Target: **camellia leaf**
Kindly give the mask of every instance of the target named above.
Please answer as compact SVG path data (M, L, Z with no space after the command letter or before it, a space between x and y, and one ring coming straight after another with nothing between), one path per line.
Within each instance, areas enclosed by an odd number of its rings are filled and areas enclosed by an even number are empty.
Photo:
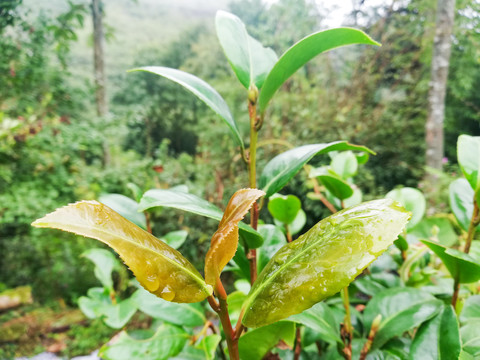
M471 283L480 280L480 264L472 257L460 251L446 247L438 243L426 240L422 240L420 241L430 248L442 261L447 268L453 279L458 278L459 283Z
M301 203L299 198L294 195L289 195L285 196L277 194L270 198L268 205L268 209L269 211L275 219L285 224L290 224L296 217L298 213L301 208Z
M386 194L386 198L390 198L399 202L409 211L412 212L412 217L408 224L407 223L407 228L413 228L416 224L420 222L423 217L425 213L426 207L426 201L424 196L421 191L417 189L408 187L402 187L404 188L395 189Z
M463 173L470 184L476 194L480 189L480 178L479 174L480 168L480 137L475 137L467 135L460 135L458 139L457 146L457 152L458 162Z
M166 360L180 353L190 337L191 336L179 327L167 324L163 324L157 330L153 337L143 340L137 340L131 337L125 332L121 332L116 342L111 345L105 345L99 350L99 355L102 359L109 360L153 359L158 360Z
M286 237L280 228L274 225L269 224L259 226L259 233L263 236L264 240L264 244L257 251L257 264L258 272L261 272L266 265L269 261L280 248L287 243Z
M197 303L193 304L181 304L169 302L155 296L142 288L140 288L132 295L131 299L136 303L139 310L154 318L163 320L176 325L190 327L195 327L202 326L206 321L205 315L201 305Z
M236 123L225 101L214 88L204 81L197 77L188 73L175 69L157 66L149 66L130 70L131 71L143 71L155 74L164 77L181 85L186 89L194 94L217 114L222 118L231 131L235 139L242 149L244 148L243 140L242 139Z
M130 268L142 286L154 294L166 300L176 302L197 302L203 300L212 293L212 288L208 286L193 265L178 252L139 227L124 218L105 205L95 201L81 201L58 209L42 218L35 221L32 225L36 227L54 228L93 238L103 242L113 248Z
M374 296L367 304L363 314L364 316L364 327L369 330L374 319L379 314L382 316L380 324L372 345L373 350L381 347L389 340L417 326L436 315L442 307L443 303L430 294L414 288L391 288L383 291Z
M426 322L422 324L416 333L410 349L410 359L434 360L443 359L458 359L461 351L461 347L460 336L457 318L451 305L447 305L435 316Z
M460 319L462 323L466 323L473 320L476 321L480 321L480 295L473 295L466 299L466 300L462 309Z
M218 207L201 198L191 194L172 190L154 189L147 191L141 199L139 207L140 211L143 211L155 207L165 207L174 208L193 213L199 215L214 219L218 221L222 219L223 213ZM240 221L239 226L240 235L247 243L250 248L256 248L261 246L263 242L262 236L246 223Z
M325 173L327 174L316 176L319 180L331 194L341 200L344 200L351 197L354 193L352 187L346 182L340 178L331 174Z
M340 141L324 144L316 144L306 145L289 150L277 156L267 163L259 179L259 187L263 189L266 193L266 198L281 190L297 173L300 169L316 155L327 153L331 151L352 150L359 151L363 151L375 154L373 151L365 147L351 144L345 141Z
M188 232L184 230L179 230L175 231L172 231L161 237L161 241L162 240L170 246L175 249L178 249L185 241L188 235Z
M275 93L288 78L309 61L319 54L341 46L356 44L380 45L360 30L348 28L338 28L318 32L310 35L301 40L288 49L280 58L268 75L264 83L259 97L258 104L261 112L264 112L269 102Z
M281 339L289 346L293 348L295 337L295 323L288 321L280 321L280 322L249 331L239 339L239 343L238 343L240 359L243 360L261 360L271 348L278 344Z
M114 269L118 269L121 265L114 255L109 251L105 249L94 248L83 252L81 256L85 257L91 261L95 264L95 268L94 273L97 279L101 282L103 286L109 289L113 289L112 273Z
M450 206L458 222L462 228L466 231L468 230L473 213L474 203L473 205L474 197L474 192L466 179L457 179L450 184L449 189Z
M447 246L451 246L457 242L457 236L449 219L445 217L429 217L431 218L422 219L416 226L412 228L408 231L407 238L408 242L413 243L418 243L419 240L424 239L438 238L438 241L443 245Z
M343 179L346 180L356 175L358 168L358 162L357 158L352 151L346 151L338 154L332 159L331 166L332 170L337 174Z
M232 14L224 11L218 11L216 15L216 31L221 45L237 77L244 87L248 89L254 83L259 90L261 88L266 77L278 58L274 51L270 48L263 47L262 44L248 34L244 24L239 18Z
M238 243L238 224L256 201L259 198L264 195L263 191L256 189L241 189L233 194L226 208L223 216L219 224L218 229L212 237L210 247L206 255L205 262L205 279L207 284L215 286L216 282L219 277L222 270L233 257L237 249Z
M339 328L331 311L326 303L319 303L299 314L292 316L288 319L300 323L310 328L320 334L321 339L327 342L336 342L342 345L342 341L340 335Z
M384 199L367 202L351 208L340 211L322 220L306 233L296 240L282 247L268 263L254 284L244 305L245 313L242 323L246 326L253 328L266 325L304 311L324 299L333 295L346 286L372 262L391 245L408 221L409 213L397 203L389 199Z
M130 221L144 229L146 229L146 221L144 213L138 213L138 203L132 199L124 195L111 193L112 194L104 194L99 197L99 202L106 205Z
M474 320L467 323L467 324L461 327L460 332L463 345L463 350L473 356L474 359L478 359L480 356L480 320Z

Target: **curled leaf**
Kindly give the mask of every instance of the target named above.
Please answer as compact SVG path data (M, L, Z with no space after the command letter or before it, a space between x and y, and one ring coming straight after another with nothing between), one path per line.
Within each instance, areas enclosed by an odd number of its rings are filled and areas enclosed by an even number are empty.
M244 305L245 314L242 323L249 328L263 326L299 313L326 298L333 295L353 281L363 270L392 244L407 223L410 214L399 204L389 199L367 202L339 212L321 221L298 239L282 247L265 267L252 288Z
M256 200L266 194L262 191L257 189L243 189L238 191L232 196L216 231L211 240L211 246L206 256L205 267L205 277L207 284L214 285L222 270L234 256L238 245L238 224L249 210Z
M208 286L193 265L177 251L134 224L130 222L108 207L96 201L81 201L58 209L42 218L35 221L32 225L36 227L59 229L99 240L113 248L130 268L142 286L152 293L166 300L176 302L200 302L212 293L212 288Z

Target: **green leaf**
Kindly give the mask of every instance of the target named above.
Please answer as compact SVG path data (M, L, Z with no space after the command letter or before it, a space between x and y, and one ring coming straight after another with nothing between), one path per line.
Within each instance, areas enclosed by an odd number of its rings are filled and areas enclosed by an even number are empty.
M466 299L460 317L461 323L465 323L469 321L480 321L480 295L473 295Z
M139 205L140 211L143 211L155 207L166 207L178 209L220 221L223 217L223 213L219 208L205 200L192 194L171 190L153 189L147 191L142 198ZM250 248L256 248L261 246L263 242L262 237L246 223L240 222L239 225L240 236L244 238Z
M189 345L185 347L181 353L170 359L175 360L211 360L215 359L215 352L217 347L221 340L220 335L212 334L204 337L193 346Z
M339 327L329 307L324 303L319 303L299 314L291 316L287 319L302 324L310 328L319 334L320 339L327 342L336 342L343 345L343 343L340 337Z
M480 320L476 320L474 321L470 321L465 325L461 327L460 332L463 346L463 350L471 355L476 359L480 356Z
M423 219L416 225L408 231L407 238L410 243L418 243L422 239L430 240L432 237L437 238L439 242L443 245L450 247L457 242L457 236L449 219L444 217L432 217Z
M162 237L161 236L161 240L162 240L170 246L175 249L178 249L185 241L188 235L188 232L184 230L180 230L176 231L173 231L168 233Z
M458 139L457 146L457 150L458 162L463 173L470 184L476 194L480 189L480 178L479 174L480 168L480 137L475 137L467 135L460 135Z
M242 360L261 360L265 354L281 340L291 347L293 347L295 336L295 323L288 321L281 321L276 323L256 329L250 330L240 338L238 343L240 358Z
M139 310L154 318L163 320L176 325L190 327L196 327L201 326L207 321L202 307L199 303L193 304L180 304L169 302L157 297L143 289L139 289L131 297L136 304Z
M281 247L287 243L286 237L280 228L274 225L267 224L259 226L259 231L264 239L264 243L261 248L257 249L257 265L259 274L274 255Z
M144 229L146 229L146 221L144 213L138 213L138 203L130 198L120 194L110 193L112 194L104 194L99 197L99 202L106 205L128 220L139 226Z
M371 349L378 349L393 337L398 336L431 318L441 309L443 303L430 294L413 288L390 288L379 293L368 302L364 311L364 329L370 329L374 318L379 314L382 315L382 319Z
M426 201L421 191L417 189L408 187L402 187L404 188L395 189L386 194L386 198L390 198L399 202L409 211L412 212L412 217L407 226L408 229L412 228L421 221L425 213L426 207Z
M266 77L278 59L278 57L272 49L263 47L262 44L248 34L244 24L239 18L232 14L224 11L218 11L216 15L216 31L221 45L237 77L244 87L248 89L254 83L259 90L262 86Z
M350 150L369 152L373 154L375 153L366 147L350 144L345 141L339 141L326 144L316 144L306 145L289 150L277 156L267 163L259 179L259 187L263 189L266 193L266 197L269 197L283 188L297 173L303 166L311 160L314 156L327 153L331 151Z
M336 213L322 220L306 233L296 240L282 247L268 263L254 284L244 305L245 313L243 324L250 328L266 325L303 311L324 299L333 295L346 286L372 262L392 244L407 222L409 215L399 204L389 199L384 199L367 202Z
M344 207L346 208L354 206L359 204L362 202L363 196L362 192L359 188L355 187L354 186L353 191L354 191L352 196L344 200Z
M227 299L229 316L232 323L238 321L241 311L242 306L246 298L246 294L241 291L234 291L228 295Z
M457 278L460 283L471 283L480 280L480 264L473 258L469 255L455 249L452 249L431 241L425 240L421 241L430 248L442 261L454 279Z
M116 342L111 345L105 345L99 350L99 355L102 359L109 360L121 360L144 359L166 360L180 353L188 340L189 336L185 331L178 327L172 325L162 324L158 329L153 337L145 340L137 340L131 337L125 332L121 332Z
M421 325L416 334L411 346L410 355L410 359L435 360L439 360L458 359L461 351L461 344L458 324L456 315L451 305L447 305L435 316Z
M352 151L345 151L347 152L342 152L335 155L331 163L331 167L334 172L339 175L342 179L346 180L356 175L358 168L358 162L357 158Z
M42 218L35 221L32 225L38 227L55 228L96 239L113 248L130 268L142 286L156 295L168 301L181 302L197 302L203 300L212 293L212 288L208 286L193 265L178 252L139 227L124 218L106 206L96 201L81 201L58 209Z
M153 66L139 68L130 70L131 71L143 71L155 74L164 77L181 85L186 89L194 94L217 114L221 117L229 128L238 144L243 149L244 145L236 123L230 112L229 108L225 101L214 88L204 81L193 75L179 70L165 67Z
M288 49L280 58L269 73L264 83L259 97L258 104L260 111L264 112L269 102L275 93L287 79L314 57L322 53L338 47L353 44L359 44L380 45L360 30L348 28L338 28L318 32L310 35L301 40Z
M116 258L110 251L103 249L98 248L94 248L83 252L81 256L86 257L95 264L95 268L94 273L97 279L101 282L103 286L109 289L113 289L113 285L112 274L113 270L121 268L120 262Z
M318 179L332 195L341 200L344 200L351 197L354 193L354 191L350 185L339 177L332 174L328 174L316 176Z
M239 234L239 224L252 206L257 200L265 194L263 191L256 189L242 189L235 192L232 196L226 208L217 230L211 239L210 247L205 258L205 279L206 283L214 287L218 280L223 269L234 256L237 250Z
M473 212L474 204L473 206L474 197L474 193L467 180L465 179L457 179L450 184L449 189L450 206L458 222L462 228L466 231L468 230Z
M301 208L301 203L299 198L294 195L290 195L284 196L280 194L274 194L270 199L268 205L268 209L272 216L277 220L285 224L289 224L294 221L298 213Z
M88 296L83 296L79 298L78 303L80 310L90 319L100 318L103 314L103 308L112 304L109 294L108 290L101 288L94 287L89 289L87 293Z
M128 298L110 306L103 308L103 315L105 315L104 321L107 326L117 329L123 328L135 313L136 313L137 309L135 302L130 298Z

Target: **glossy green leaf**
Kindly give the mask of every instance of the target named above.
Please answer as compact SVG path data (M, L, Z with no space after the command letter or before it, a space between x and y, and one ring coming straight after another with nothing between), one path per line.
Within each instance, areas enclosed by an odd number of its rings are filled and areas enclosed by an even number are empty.
M408 249L409 245L407 241L404 237L400 235L396 241L395 239L394 245L401 251L405 251Z
M227 299L229 316L232 323L236 323L238 320L241 313L241 309L244 302L247 296L246 294L240 291L234 291L228 295Z
M120 263L114 255L109 251L105 249L94 248L86 251L82 253L82 256L87 258L95 264L95 268L94 273L97 279L101 282L103 286L109 289L113 289L112 272L116 269L120 269Z
M348 183L337 176L327 173L327 174L317 176L318 179L332 195L341 200L344 200L351 197L354 193L354 191Z
M338 28L318 32L310 35L301 40L288 49L280 58L268 75L264 83L259 97L258 104L261 112L264 112L269 102L275 93L287 79L314 57L322 53L338 47L353 44L359 44L380 45L360 30L348 28Z
M131 183L127 183L126 187L130 190L132 194L134 199L137 203L139 202L141 198L143 193L139 186L135 184L130 182ZM107 205L108 207L108 204Z
M141 211L143 211L155 207L165 207L174 208L193 213L199 215L214 219L218 221L222 219L223 213L219 208L205 200L192 194L173 190L153 189L147 191L142 198L139 206ZM239 225L240 236L244 238L250 248L256 248L261 246L263 242L262 237L246 223L240 222Z
M128 322L135 313L136 313L137 309L136 305L132 299L128 298L110 306L103 309L103 315L105 315L104 321L107 326L118 329L123 328Z
M329 307L324 303L319 303L299 314L295 315L289 317L289 320L302 324L310 328L319 334L322 340L328 342L336 342L343 345L343 343L340 337L339 327Z
M184 230L179 230L177 231L173 231L168 233L160 238L163 241L173 248L176 249L183 245L183 244L187 238L188 234L188 232Z
M380 292L388 288L397 287L402 285L401 281L399 277L393 274L386 272L382 272L380 273L373 273L364 276L355 280L354 286L358 288L361 292L370 296L375 296Z
M457 278L460 283L471 283L480 280L480 264L473 258L469 255L455 249L452 249L431 241L425 240L421 241L430 248L442 261L454 279Z
M353 194L351 197L344 199L344 207L346 208L350 207L355 206L361 203L363 199L363 195L361 190L357 187L353 187Z
M125 218L130 221L144 229L146 229L146 221L144 213L138 213L138 203L130 198L120 194L110 193L112 194L104 194L100 196L98 201L106 205Z
M238 144L243 148L244 145L236 123L230 112L229 108L224 99L220 96L216 90L203 80L191 74L175 69L157 66L149 66L130 70L131 71L143 71L155 74L161 76L177 83L195 95L209 107L218 115L222 118L231 131Z
M460 319L462 323L466 323L469 321L480 321L480 295L473 295L466 299L466 300L463 306L462 311L460 315Z
M190 327L195 327L202 326L206 321L205 315L202 307L199 303L191 304L181 304L169 302L157 297L141 288L134 293L131 298L137 305L138 309L148 315L154 318L163 320L176 325Z
M102 359L109 360L121 360L144 359L166 360L180 353L188 340L189 336L183 329L173 325L163 324L158 329L153 337L143 340L137 340L131 337L125 332L121 332L116 342L111 345L105 345L99 350L99 355Z
M223 269L234 256L236 252L238 244L239 223L257 200L265 194L263 191L256 189L242 189L235 192L232 196L226 208L217 230L211 239L210 247L205 258L205 279L206 283L214 287Z
M473 212L474 193L471 187L466 179L457 179L451 183L449 187L449 192L450 206L458 222L462 228L466 231L468 230Z
M272 216L277 220L285 224L289 224L294 221L298 213L301 208L301 203L299 198L294 195L289 195L285 196L278 194L274 194L270 199L268 205L268 209Z
M332 160L331 165L332 170L337 174L344 180L351 178L357 174L358 166L358 162L357 158L352 151L347 151L336 154Z
M253 328L272 323L303 311L324 299L333 295L353 281L365 268L390 246L404 227L409 217L409 213L397 203L389 199L384 199L367 202L336 213L322 220L306 233L296 240L282 247L269 262L257 279L244 306L245 310L244 325Z
M267 163L263 170L259 180L259 187L263 189L266 193L266 197L269 197L283 188L298 172L303 166L311 160L314 156L327 153L331 151L351 150L369 152L373 154L375 153L366 147L350 144L345 141L339 141L326 144L316 144L306 145L289 150L277 156Z
M87 296L83 296L79 298L78 303L80 310L90 319L100 318L104 313L103 309L108 306L112 304L109 294L109 291L103 288L96 287L88 289Z
M457 236L449 219L445 217L431 217L429 218L423 219L415 226L409 230L407 236L407 240L411 243L418 243L422 239L431 240L429 239L436 238L443 245L447 246L451 246L457 242Z
M267 224L269 225L263 225L259 227L259 231L264 239L264 243L262 247L257 250L257 269L259 273L260 273L274 255L281 247L287 243L286 237L280 228L274 225Z
M457 318L451 305L447 305L435 316L421 325L416 334L411 346L410 355L410 359L435 360L441 360L458 359L461 350L461 346L459 330Z
M300 209L292 223L288 224L287 224L291 235L295 235L299 233L302 230L306 223L306 214L303 209ZM283 232L286 233L285 227L283 223L275 219L274 220L274 224L282 229Z
M390 288L379 293L368 302L364 311L364 325L365 329L370 329L373 320L379 313L383 316L378 330L371 348L374 349L379 348L392 338L398 336L411 329L417 326L436 315L442 307L442 302L430 294L413 288Z
M471 355L477 360L480 356L480 320L473 320L475 321L470 321L465 325L461 327L460 331L463 347L462 345L463 350Z
M261 360L265 354L282 340L291 347L293 347L295 336L295 323L288 321L281 321L276 323L256 329L250 330L240 338L238 343L240 358L242 360Z
M479 174L480 168L480 137L476 137L467 135L460 135L458 139L457 146L457 150L458 162L463 173L470 184L476 194L480 189L480 178Z
M42 218L35 221L32 225L38 227L54 228L93 238L103 242L113 248L130 268L142 286L152 293L169 301L180 302L197 302L203 300L212 293L212 288L208 286L193 265L178 252L139 227L124 218L106 206L96 201L81 201L58 209Z
M263 47L262 44L248 34L244 24L239 18L232 14L224 11L218 11L216 15L216 31L221 45L237 77L244 87L248 89L254 83L259 90L262 86L266 77L278 59L278 57L272 49Z
M408 187L401 188L395 189L387 193L386 198L390 198L399 202L409 211L412 212L412 217L407 226L408 229L412 228L421 221L425 213L426 207L426 201L424 196L421 191L417 189Z
M221 340L220 335L212 334L202 337L200 341L193 345L189 344L185 347L181 353L170 359L175 360L215 360L215 352L217 347Z

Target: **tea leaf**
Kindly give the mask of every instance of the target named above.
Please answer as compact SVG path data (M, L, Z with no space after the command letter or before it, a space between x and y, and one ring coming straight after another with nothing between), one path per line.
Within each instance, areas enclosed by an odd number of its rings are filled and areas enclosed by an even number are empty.
M480 321L480 295L473 295L466 299L460 317L461 323L465 323L469 321Z
M166 234L160 238L163 241L173 248L178 249L185 241L188 235L188 232L184 230L176 230L178 231L173 231Z
M360 30L348 28L338 28L318 32L310 35L301 40L288 49L280 58L269 73L263 85L263 89L260 93L258 104L261 111L264 112L269 102L275 93L287 79L305 64L316 56L322 53L338 47L353 44L359 44L380 45Z
M203 199L191 194L173 190L153 189L147 191L141 199L139 207L140 211L143 211L157 206L174 208L193 213L220 221L223 215L222 211L216 206ZM261 246L263 242L263 240L259 233L247 224L241 221L239 224L240 235L247 243L250 248L257 248Z
M112 274L113 270L117 269L118 270L120 266L119 262L116 258L110 251L103 249L98 248L94 248L83 252L81 256L85 257L94 263L95 267L94 273L96 278L101 282L103 286L109 289L113 289L113 285Z
M458 139L457 150L458 162L463 173L470 184L476 194L480 189L480 178L479 174L480 168L480 137L475 137L467 135L460 135Z
M474 192L466 179L457 179L451 183L449 187L449 192L450 206L458 222L462 228L466 231L468 231L469 226L473 212L474 204L473 205L474 197Z
M183 257L180 253L159 240L152 235L127 220L106 206L96 201L81 201L58 209L42 218L35 221L32 225L38 227L55 228L96 239L106 244L114 249L130 268L142 286L154 294L166 300L176 302L199 302L211 294L211 287L206 284L201 276L191 263Z
M102 359L109 360L153 359L158 360L166 360L180 353L189 338L189 334L179 327L167 324L163 324L157 330L153 337L143 340L137 340L131 337L125 332L121 332L116 342L111 345L104 345L100 350L99 355Z
M384 199L367 202L351 208L340 211L321 221L298 239L282 247L265 267L252 288L244 306L245 312L243 324L248 327L259 327L301 312L328 297L333 295L346 286L373 261L390 246L404 227L409 217L409 213L397 203L389 199Z
M98 201L106 205L128 220L139 226L144 229L146 229L146 221L144 213L138 213L138 203L132 199L124 195L111 193L112 194L104 194L99 197Z
M259 179L259 187L266 192L266 197L269 197L280 190L297 174L299 170L315 156L321 154L327 153L331 151L351 150L358 151L363 151L375 154L373 151L365 147L351 144L345 141L340 141L324 144L314 144L306 145L289 150L277 156L267 163Z
M284 224L289 224L294 221L298 213L301 208L301 203L299 198L293 195L289 195L285 196L278 194L271 197L268 204L268 209L274 218Z
M451 305L447 305L434 317L421 325L416 334L411 346L410 355L410 359L434 360L441 359L458 359L461 350L461 346L459 330L457 318Z
M423 217L425 213L426 207L426 201L421 191L417 189L408 187L403 188L395 189L387 193L386 197L397 201L403 205L408 211L412 212L412 217L408 224L407 223L407 228L413 228L416 224L420 222Z
M212 237L210 248L207 253L205 261L205 277L206 283L214 286L222 270L233 257L237 249L238 243L238 224L258 198L264 195L263 191L256 189L242 189L233 194L226 208L223 216L219 224L218 229Z
M347 152L342 152L336 155L333 159L331 163L331 167L333 171L337 174L343 179L345 180L352 177L357 174L358 166L358 161L356 156L350 151L345 151Z
M318 175L317 177L319 180L332 195L341 200L344 200L351 197L354 193L352 187L346 182L340 178L331 174L325 174L323 175Z
M467 323L467 324L461 327L460 332L463 345L463 350L474 357L472 358L477 360L480 356L480 320L474 320Z
M249 35L246 30L245 26L241 20L233 14L223 11L218 11L216 15L216 31L221 45L229 62L237 77L244 87L248 89L254 83L259 90L262 86L266 77L278 59L274 51L270 48L263 47L261 43Z
M270 349L277 345L280 340L282 340L288 345L293 348L295 336L295 323L288 321L282 321L257 329L251 330L241 337L238 344L240 357L241 360L261 360Z
M258 272L261 272L268 262L281 247L287 243L286 237L280 228L274 225L269 224L265 225L259 226L259 233L263 236L264 240L264 244L257 251L257 264Z
M217 114L221 117L229 128L238 144L243 149L244 145L236 123L230 112L229 108L224 99L220 96L216 90L203 80L191 74L175 69L157 66L149 66L130 70L131 71L143 71L155 74L164 77L177 83L194 94Z
M453 279L458 278L459 283L471 283L480 280L480 264L471 256L455 249L448 248L438 243L426 240L422 240L420 241L430 248L442 261L447 268Z

